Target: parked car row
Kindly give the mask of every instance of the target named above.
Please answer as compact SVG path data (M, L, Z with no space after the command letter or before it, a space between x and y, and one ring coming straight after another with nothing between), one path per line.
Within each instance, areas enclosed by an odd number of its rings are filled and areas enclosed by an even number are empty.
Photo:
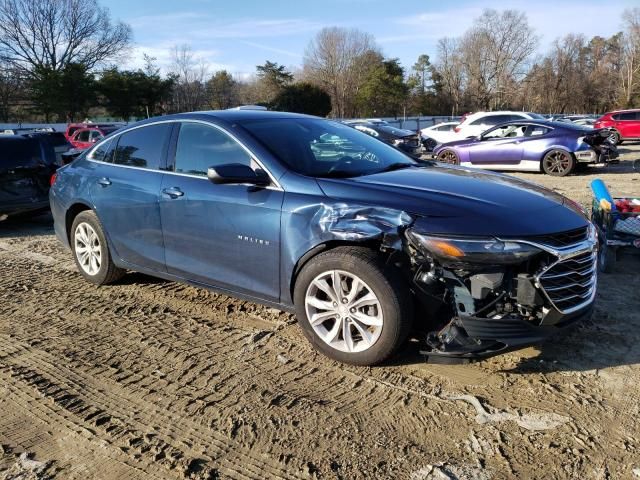
M442 162L495 170L544 172L556 176L565 176L588 164L600 164L619 161L616 145L628 140L640 140L640 110L625 110L608 113L597 119L584 115L573 115L546 117L539 114L526 112L481 112L466 114L458 125L451 121L421 130L422 142L425 150Z

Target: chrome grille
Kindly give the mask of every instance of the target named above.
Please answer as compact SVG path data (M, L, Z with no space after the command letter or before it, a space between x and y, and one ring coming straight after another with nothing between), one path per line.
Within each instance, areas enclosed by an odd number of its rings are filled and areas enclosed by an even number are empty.
M549 299L560 312L568 313L581 307L592 299L595 293L597 277L597 251L582 253L572 257L557 261L541 273L537 279Z
M527 240L532 242L559 248L566 247L587 240L589 233L589 226L554 234L527 237Z

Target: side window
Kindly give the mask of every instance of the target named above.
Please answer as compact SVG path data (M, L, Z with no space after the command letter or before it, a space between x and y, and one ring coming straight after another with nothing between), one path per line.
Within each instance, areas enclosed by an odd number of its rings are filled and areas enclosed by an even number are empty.
M550 131L550 129L545 127L533 125L529 125L527 129L526 134L525 134L527 137L540 136L544 135Z
M611 116L612 119L616 121L620 120L620 114L615 114Z
M98 145L89 153L87 158L91 160L106 162L111 163L113 159L113 153L117 140L112 139Z
M199 123L185 122L181 124L176 147L174 172L206 176L209 167L230 163L237 163L252 166L252 159L242 146L227 134L217 128Z
M627 121L631 120L635 120L638 118L636 112L626 112L619 114L617 120Z
M90 141L95 142L104 137L102 135L99 131L94 131L96 130L90 132Z
M87 130L85 130L79 132L76 138L76 141L84 142L88 142L90 137L91 131Z
M160 124L147 126L135 129L120 135L117 146L115 150L113 163L121 165L150 169L159 169L163 157L168 145L171 129L171 123Z

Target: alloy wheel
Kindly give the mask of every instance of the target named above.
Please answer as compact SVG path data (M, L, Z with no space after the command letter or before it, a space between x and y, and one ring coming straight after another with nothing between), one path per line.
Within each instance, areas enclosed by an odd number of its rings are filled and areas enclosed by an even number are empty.
M99 238L92 226L85 222L78 224L74 233L74 251L79 264L83 271L89 275L96 275L100 270L102 259L102 249Z
M307 318L311 326L320 339L332 348L344 352L352 353L365 351L374 345L381 335L384 321L381 303L371 288L359 277L351 273L339 270L330 270L320 274L310 283L305 296L305 308Z
M545 157L545 169L548 173L553 174L553 173L562 174L568 171L571 167L571 157L565 152L560 151L556 151L551 153Z
M439 154L438 159L440 162L445 163L456 165L459 163L458 158L456 153L450 150L445 150L445 151Z

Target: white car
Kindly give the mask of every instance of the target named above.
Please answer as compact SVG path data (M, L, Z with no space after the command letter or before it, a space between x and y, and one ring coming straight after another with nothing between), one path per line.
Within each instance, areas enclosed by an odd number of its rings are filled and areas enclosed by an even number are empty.
M512 111L495 111L493 112L477 112L467 116L455 129L457 135L457 139L460 139L477 136L494 126L504 122L516 121L524 119L531 120L546 120L543 116L535 113Z
M455 131L455 127L459 126L459 122L444 122L422 129L421 132L422 136L430 138L434 140L439 144L457 140L461 138Z

